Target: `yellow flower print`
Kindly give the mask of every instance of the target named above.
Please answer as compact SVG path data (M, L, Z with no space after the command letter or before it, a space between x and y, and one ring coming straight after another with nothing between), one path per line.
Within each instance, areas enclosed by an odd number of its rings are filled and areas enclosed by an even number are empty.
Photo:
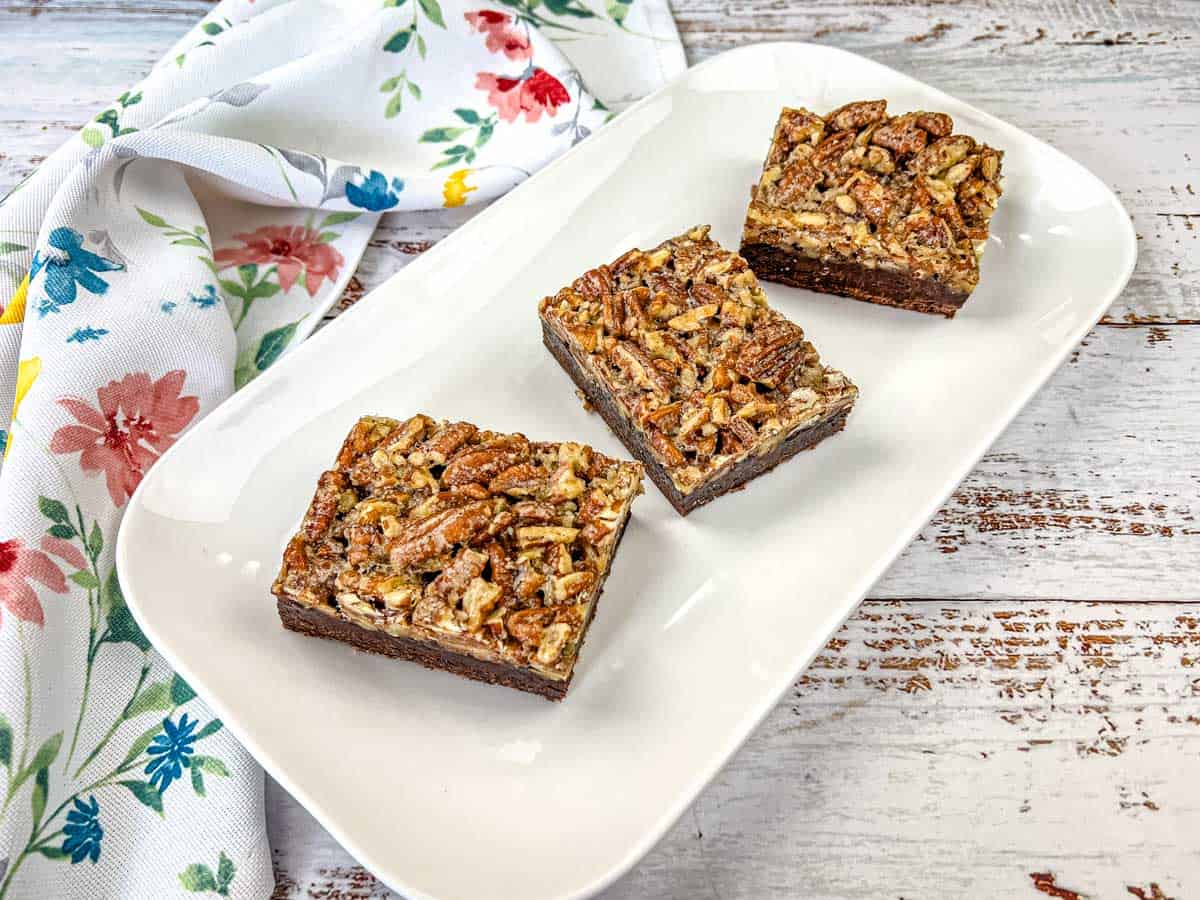
M26 275L8 304L0 313L0 325L19 323L23 321L29 284L29 276Z
M40 374L42 366L40 357L35 356L19 362L15 396L13 404L11 418L15 422L20 405L36 379ZM13 434L10 426L8 439L3 452L6 459L13 445Z
M447 179L443 187L444 204L445 208L459 207L465 204L467 194L478 189L474 186L470 186L465 182L472 169L462 169L454 172Z

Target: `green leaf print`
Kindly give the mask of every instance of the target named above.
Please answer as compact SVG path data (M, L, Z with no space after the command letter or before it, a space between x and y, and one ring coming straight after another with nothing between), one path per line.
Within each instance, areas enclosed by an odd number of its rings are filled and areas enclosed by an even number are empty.
M141 693L136 697L125 714L125 719L131 719L146 712L168 710L172 708L170 693L167 683L163 682L155 682L143 689Z
M151 644L143 633L126 606L122 596L120 605L112 608L107 617L108 636L105 640L111 643L127 642L133 644L143 651L149 651Z
M157 215L139 207L135 207L141 218L149 224L158 228L167 228L171 227L163 218Z
M392 35L382 48L387 52L396 53L402 53L407 47L414 33L414 28L410 26L398 31Z
M196 696L194 691L187 682L187 681L177 674L174 674L170 686L170 697L171 701L174 706L181 706L188 702Z
M632 6L634 0L609 0L606 9L609 16L617 25L624 26L624 21Z
M6 718L0 713L0 764L6 768L11 766L13 739L13 731L11 725Z
M158 788L148 782L138 781L120 781L119 784L125 787L144 805L152 809L163 817L163 806L161 793Z
M69 522L70 516L68 511L65 505L59 501L42 496L38 498L38 504L40 512L52 521L58 523L62 523Z
M15 794L20 787L36 772L49 767L58 755L63 739L63 733L59 732L44 741L37 751L32 761L14 777L10 793Z
M362 214L355 212L333 212L327 216L320 222L319 227L322 230L353 221L359 218Z
M436 127L425 131L419 138L419 142L431 143L451 141L466 133L469 129L461 127Z
M229 889L236 874L236 866L224 851L220 851L216 873L208 865L201 863L191 864L178 876L181 884L186 891L199 893L214 892L221 896L228 896Z
M46 803L49 791L49 768L43 767L38 770L31 796L32 817L35 823L40 823L45 811Z
M178 876L181 884L185 890L192 892L215 892L218 888L216 877L209 866L202 864L191 864Z
M84 588L90 590L95 590L101 588L101 583L92 572L85 570L80 570L69 576L71 581Z
M162 727L160 722L156 722L134 741L122 762L122 766L129 764L144 752L156 735L162 731Z
M437 0L418 0L421 9L429 19L432 22L440 27L445 28L445 23L442 12Z
M302 319L294 322L269 331L263 337L255 356L255 364L259 371L263 371L276 361L291 341Z
M230 858L223 851L219 853L218 873L217 871L218 890L223 892L227 890L236 873L236 868Z

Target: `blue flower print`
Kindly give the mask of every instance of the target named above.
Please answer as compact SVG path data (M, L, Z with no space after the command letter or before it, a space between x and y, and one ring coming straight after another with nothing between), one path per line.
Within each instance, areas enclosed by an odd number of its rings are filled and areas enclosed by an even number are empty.
M207 309L215 306L220 302L215 286L209 283L199 295L190 295L189 301L202 309Z
M173 301L163 301L160 308L163 313L169 315L175 310L178 304Z
M6 450L8 441L8 433L5 429L0 429L0 458L2 458Z
M398 178L393 178L390 183L382 173L373 169L368 176L359 184L348 182L345 188L346 198L352 205L376 212L392 208L397 205L399 199L398 194L404 190L404 181Z
M93 340L98 340L103 336L109 333L107 329L101 328L94 328L89 326L78 328L66 339L67 343L77 343L81 344Z
M162 794L173 781L180 777L183 768L190 765L190 756L194 752L195 730L199 720L190 719L185 712L177 725L168 718L163 720L163 732L157 735L146 751L151 760L144 769L144 773L151 776L150 781Z
M125 270L123 264L83 249L83 235L69 227L58 227L51 232L48 240L49 248L44 253L40 248L35 254L30 273L30 283L45 269L44 288L45 296L37 306L39 315L43 316L75 301L77 293L77 284L90 293L101 295L107 291L109 284L94 273Z
M77 795L73 800L73 809L68 811L63 831L66 836L61 849L64 854L69 855L72 864L78 864L88 857L94 865L99 859L104 831L98 820L99 806L93 795L89 795L87 803L82 802Z

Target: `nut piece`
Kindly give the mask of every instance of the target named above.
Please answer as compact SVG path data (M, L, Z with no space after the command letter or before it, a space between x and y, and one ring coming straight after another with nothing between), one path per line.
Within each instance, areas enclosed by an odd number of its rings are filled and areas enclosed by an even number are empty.
M572 632L570 625L563 623L555 623L544 630L537 650L536 659L542 665L547 666L556 662L562 653Z

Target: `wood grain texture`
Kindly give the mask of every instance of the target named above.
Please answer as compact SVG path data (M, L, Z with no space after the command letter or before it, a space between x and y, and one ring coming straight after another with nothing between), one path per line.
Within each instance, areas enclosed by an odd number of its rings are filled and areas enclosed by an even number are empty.
M1194 787L1200 744L1200 549L1197 545L1200 323L1200 66L1200 4L1186 0L832 0L674 0L676 17L692 62L733 46L768 40L813 40L850 49L928 81L1045 139L1087 165L1119 193L1140 235L1139 269L1102 324L1008 430L875 589L871 600L854 616L738 755L650 856L608 893L612 897L1107 897L1178 898L1200 895L1200 797ZM20 179L106 102L134 82L211 4L204 0L0 0L5 65L0 68L0 193ZM276 785L269 784L269 816L281 898L367 898L391 896ZM466 212L386 218L342 301L344 308L466 220Z
M1183 899L1200 890L1200 850L1194 838L1200 819L1200 794L1193 787L1200 746L1200 604L1005 603L868 601L847 623L732 761L649 856L604 896L612 898L714 898L1037 897L1036 877L1094 899L1128 896L1131 888ZM392 897L327 840L311 817L273 788L271 825L281 879L277 897Z

